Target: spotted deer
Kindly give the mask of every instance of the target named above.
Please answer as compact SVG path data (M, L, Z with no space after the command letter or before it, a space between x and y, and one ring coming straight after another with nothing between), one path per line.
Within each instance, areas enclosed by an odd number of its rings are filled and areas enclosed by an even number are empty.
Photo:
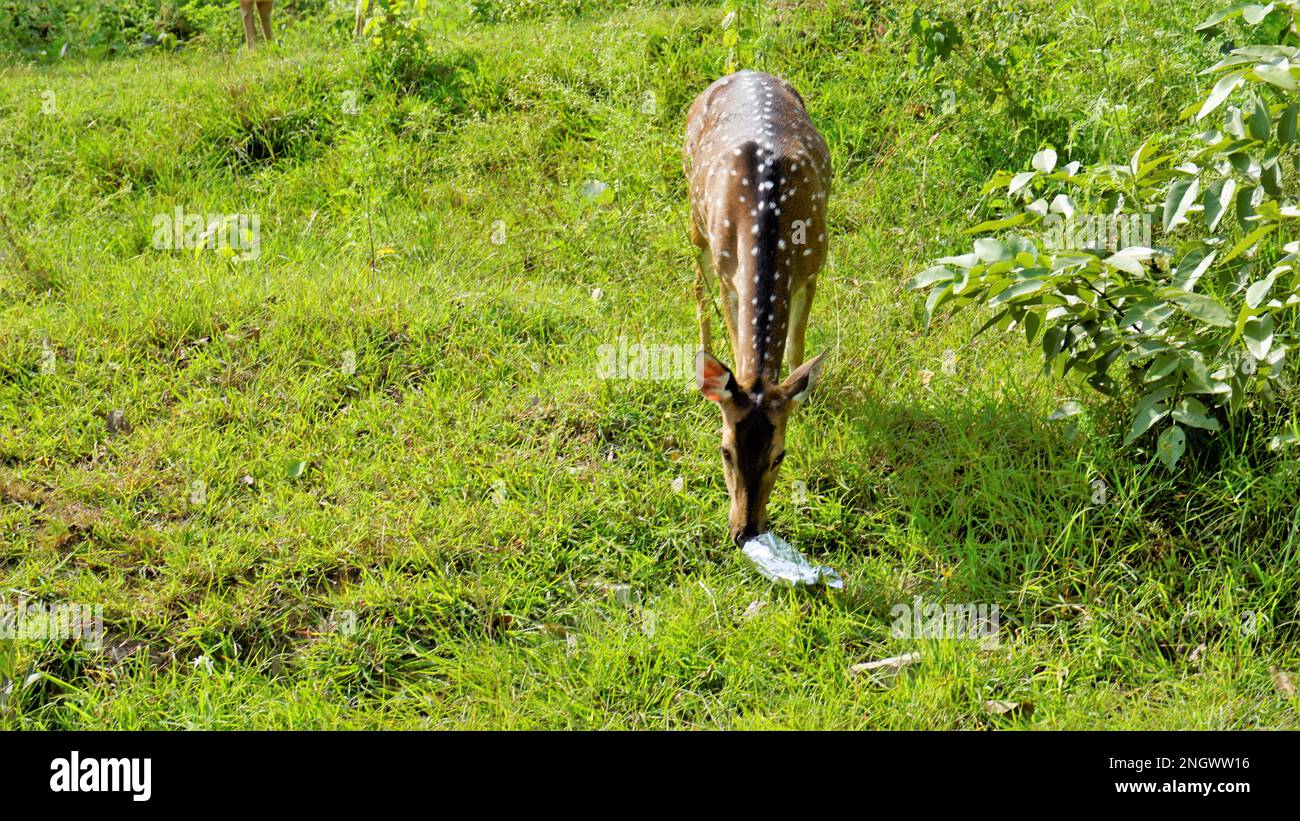
M788 82L763 72L743 71L718 79L696 98L688 112L683 162L689 186L692 242L696 250L695 296L701 349L696 358L696 380L701 393L720 407L723 419L721 454L730 499L729 531L737 545L767 529L767 503L785 452L784 443L788 419L817 383L824 353L804 361L804 335L819 272L827 252L826 208L831 178L827 145L810 120L802 98ZM734 373L710 353L709 301L705 289L711 276L716 278L735 366ZM783 363L788 358L790 373L781 380Z

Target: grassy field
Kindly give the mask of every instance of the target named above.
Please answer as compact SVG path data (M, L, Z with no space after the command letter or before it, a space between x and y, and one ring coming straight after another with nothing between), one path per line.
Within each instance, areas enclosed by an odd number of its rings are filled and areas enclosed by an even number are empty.
M728 542L715 410L682 379L602 379L602 345L695 345L680 138L686 106L727 64L718 5L586 3L580 15L525 3L521 15L453 12L427 55L353 44L344 13L285 16L279 44L248 55L239 49L236 10L223 33L169 52L5 65L0 90L0 606L32 601L102 604L106 644L0 640L0 728L1300 728L1300 702L1277 693L1268 669L1300 669L1296 465L1260 447L1272 429L1229 430L1217 451L1168 471L1121 443L1126 413L1077 383L1047 379L1018 334L972 336L983 316L942 319L926 334L921 300L902 285L932 258L966 246L985 178L1050 144L1067 160L1125 160L1148 129L1174 122L1223 44L1192 29L1214 3L1166 0L926 4L958 23L965 48L1010 60L1007 74L969 75L957 63L913 64L912 5L807 0L747 10L738 63L783 75L801 90L832 151L831 252L810 321L809 352L832 351L821 386L791 422L789 455L772 502L773 528L848 581L843 592L774 590ZM155 214L257 214L261 255L241 262L217 251L155 250ZM891 638L892 608L920 596L927 602L997 605L1000 643ZM924 657L890 688L850 674L851 665L917 650ZM1087 405L1071 427L1045 419L1067 397ZM1027 705L1002 717L985 711L988 699Z

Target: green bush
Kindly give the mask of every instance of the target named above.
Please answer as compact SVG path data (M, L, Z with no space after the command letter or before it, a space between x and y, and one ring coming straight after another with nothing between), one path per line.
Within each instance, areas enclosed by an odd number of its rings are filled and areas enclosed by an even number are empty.
M153 47L165 47L203 35L220 32L232 40L241 32L237 0L40 0L0 0L0 18L8 23L0 29L0 50L16 53L27 59L48 61L73 56L114 57ZM330 6L329 0L277 0L275 6L277 22L287 16L300 16L322 12ZM347 13L350 25L351 7Z
M983 189L1000 215L968 230L979 237L970 253L941 259L911 280L911 288L927 290L926 323L937 309L977 306L994 311L984 328L1021 329L1028 343L1042 348L1045 372L1061 376L1074 371L1106 395L1129 391L1136 401L1126 443L1156 435L1154 453L1171 471L1185 452L1187 427L1214 432L1247 409L1271 411L1290 384L1285 372L1295 308L1300 302L1299 242L1285 242L1300 215L1296 202L1297 71L1300 67L1296 21L1300 0L1261 5L1238 4L1216 14L1197 28L1211 29L1236 16L1263 30L1264 44L1238 48L1203 73L1217 78L1211 89L1182 113L1186 124L1169 133L1151 135L1124 164L1059 164L1055 149L1040 149L1025 170L998 172ZM1064 418L1081 410L1070 402L1053 415ZM1127 372L1115 379L1116 364Z

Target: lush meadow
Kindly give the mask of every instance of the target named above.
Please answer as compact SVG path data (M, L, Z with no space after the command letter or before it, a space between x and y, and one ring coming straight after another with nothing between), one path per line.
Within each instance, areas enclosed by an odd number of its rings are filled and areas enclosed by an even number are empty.
M983 728L1239 728L1300 726L1300 703L1279 693L1269 669L1299 670L1296 462L1263 446L1285 418L1234 427L1172 472L1124 441L1130 410L1070 378L1049 378L1019 332L975 334L983 314L939 315L927 332L923 301L905 282L938 255L966 250L988 176L1052 145L1065 160L1126 162L1145 133L1174 124L1233 31L1195 32L1213 3L1185 0L927 2L918 24L911 3L814 1L745 5L727 30L719 5L540 1L449 4L416 32L393 25L353 44L349 8L289 3L276 46L242 52L237 9L192 3L193 28L164 30L154 18L99 41L9 32L0 104L0 605L60 601L102 604L105 642L0 641L0 728ZM799 87L832 150L831 249L810 324L808 351L832 351L821 386L795 417L772 511L774 529L848 580L842 592L774 590L727 540L716 412L684 378L608 378L602 345L695 345L680 142L686 106L729 62L738 64L775 72ZM891 638L894 606L923 602L997 605L999 643ZM184 213L257 216L257 255L157 248L158 221ZM851 665L917 650L923 658L889 688L850 673ZM1085 409L1065 422L1046 419L1067 398ZM990 699L1022 705L992 716Z

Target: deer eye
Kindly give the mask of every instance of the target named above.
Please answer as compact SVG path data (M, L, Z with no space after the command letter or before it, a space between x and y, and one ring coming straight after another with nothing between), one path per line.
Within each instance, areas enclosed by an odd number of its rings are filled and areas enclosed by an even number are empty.
M719 448L722 456L727 465L733 465L733 458L730 452L727 448Z
M774 458L772 462L772 468L775 469L781 465L784 460L785 456L785 452L783 450L781 453L777 454Z

